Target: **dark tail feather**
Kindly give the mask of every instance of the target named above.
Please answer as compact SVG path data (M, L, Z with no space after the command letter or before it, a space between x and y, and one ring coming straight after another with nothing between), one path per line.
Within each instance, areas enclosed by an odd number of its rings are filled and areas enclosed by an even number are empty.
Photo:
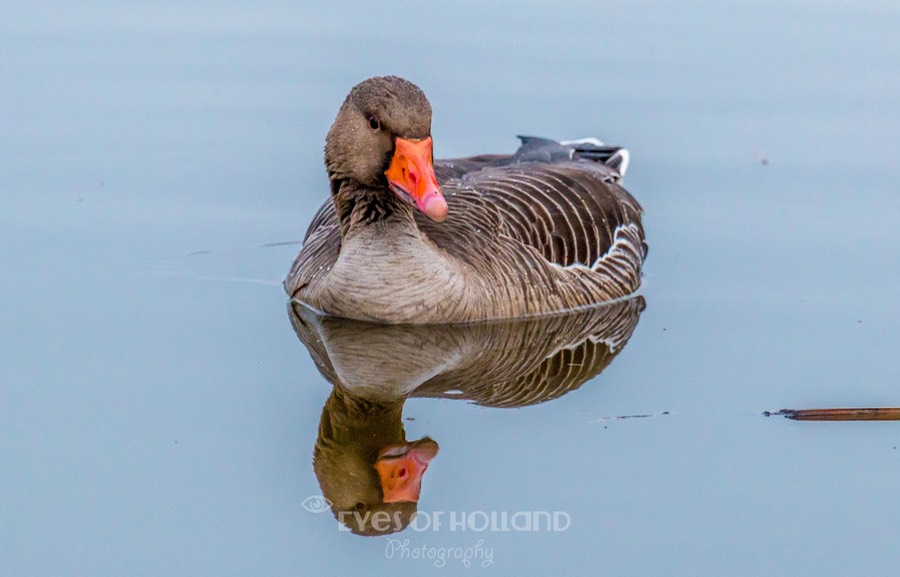
M558 142L553 140L539 137L519 136L522 144L516 154L512 157L511 161L515 162L540 160L550 162L572 159L583 159L603 164L618 173L619 178L623 177L628 167L630 157L627 149L623 147L607 145L594 138Z
M602 163L616 171L623 177L627 170L630 158L628 150L624 147L599 144L587 140L583 141L573 141L565 143L575 149L575 157Z

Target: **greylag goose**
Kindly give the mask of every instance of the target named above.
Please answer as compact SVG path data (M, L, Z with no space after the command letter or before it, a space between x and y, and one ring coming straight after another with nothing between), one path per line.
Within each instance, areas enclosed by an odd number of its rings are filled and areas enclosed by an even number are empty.
M396 76L370 78L351 89L326 137L325 159L332 195L313 218L299 254L284 283L290 298L324 314L385 323L450 323L543 315L576 309L628 296L638 288L646 250L639 203L619 185L629 157L624 149L587 142L561 143L544 139L523 138L523 144L514 155L487 155L438 162L432 159L431 106L418 86Z

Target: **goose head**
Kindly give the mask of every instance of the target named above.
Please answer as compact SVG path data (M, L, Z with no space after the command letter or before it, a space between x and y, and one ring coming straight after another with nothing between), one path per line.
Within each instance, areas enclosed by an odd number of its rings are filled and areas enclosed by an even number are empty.
M340 194L341 183L350 183L354 189L360 188L396 196L415 207L435 222L442 222L446 217L448 208L437 182L433 167L431 128L431 107L423 92L414 84L399 77L389 76L370 78L355 86L346 97L326 138L325 162L335 194Z

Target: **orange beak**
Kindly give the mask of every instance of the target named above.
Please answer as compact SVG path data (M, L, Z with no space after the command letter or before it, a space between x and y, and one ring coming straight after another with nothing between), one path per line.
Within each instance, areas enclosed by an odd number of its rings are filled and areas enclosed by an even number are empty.
M444 222L448 211L447 204L439 188L433 168L432 149L432 138L428 137L420 140L409 140L397 137L395 141L395 152L391 163L385 174L392 189L400 198L412 204L435 222Z
M385 503L406 501L411 502L418 502L422 478L430 462L437 454L439 447L437 443L429 438L425 438L410 444L388 446L381 451L381 455L374 465L379 475L383 492L383 499Z

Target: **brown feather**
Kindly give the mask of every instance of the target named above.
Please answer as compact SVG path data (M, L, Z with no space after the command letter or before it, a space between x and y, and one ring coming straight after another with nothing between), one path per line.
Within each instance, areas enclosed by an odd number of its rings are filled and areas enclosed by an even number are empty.
M338 114L326 140L326 164L332 184L332 198L314 215L302 248L284 283L289 296L317 310L342 317L391 323L461 322L542 315L581 308L627 296L638 288L646 249L639 205L620 185L621 175L616 169L628 155L620 148L591 145L567 147L545 139L526 137L515 155L487 155L434 162L434 171L450 211L445 221L437 224L399 198L388 186L384 174L394 154L395 138L422 138L430 134L431 110L422 92L415 85L395 77L369 79L353 89ZM612 157L618 164L603 164Z

